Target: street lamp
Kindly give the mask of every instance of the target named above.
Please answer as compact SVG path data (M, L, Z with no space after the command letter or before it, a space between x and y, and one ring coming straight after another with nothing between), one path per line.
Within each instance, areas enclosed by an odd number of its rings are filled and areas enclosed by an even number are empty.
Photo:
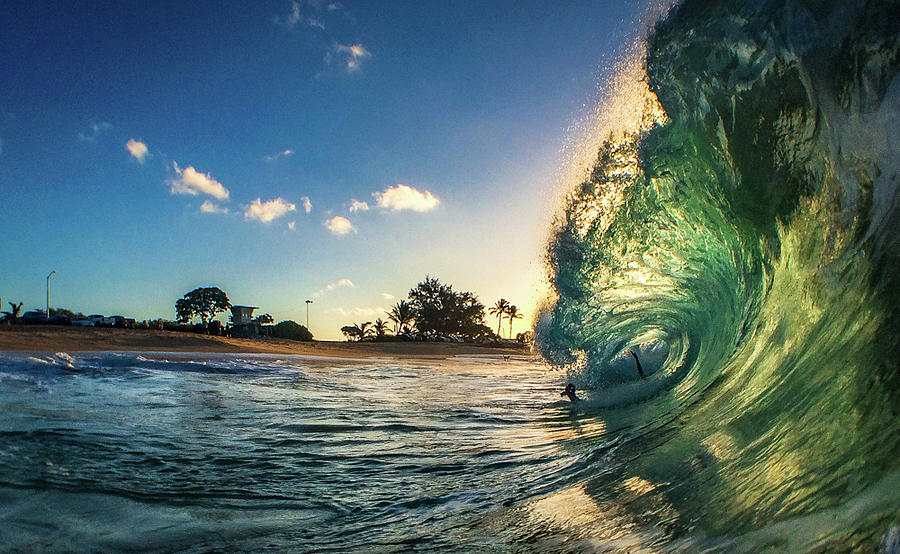
M49 289L50 277L56 273L54 269L47 277L46 280L46 315L49 320L50 314L50 287Z
M314 302L310 299L308 299L304 302L306 303L307 313L306 324L307 330L309 330L309 305Z

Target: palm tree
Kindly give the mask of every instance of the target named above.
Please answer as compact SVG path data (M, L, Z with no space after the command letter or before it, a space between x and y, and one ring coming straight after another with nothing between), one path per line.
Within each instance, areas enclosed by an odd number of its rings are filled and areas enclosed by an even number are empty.
M370 320L361 324L356 325L357 331L358 340L361 341L375 333L374 329Z
M511 304L505 299L501 298L489 310L490 314L498 316L498 331L497 333L500 337L501 330L501 326L504 315L506 314Z
M523 314L519 313L517 307L514 305L510 305L507 309L507 316L509 319L510 328L510 332L509 336L512 340L512 328L514 319L521 319L524 317Z
M15 324L22 307L23 303L15 304L12 302L7 302L11 307L11 311L5 311L1 313L5 314L4 320L8 321L11 323Z
M401 300L396 304L394 305L388 313L389 320L395 322L395 333L399 333L402 328L413 321L415 316L413 308L411 304L405 300Z
M388 326L387 322L386 322L379 317L376 320L373 328L378 338L383 338L387 332Z

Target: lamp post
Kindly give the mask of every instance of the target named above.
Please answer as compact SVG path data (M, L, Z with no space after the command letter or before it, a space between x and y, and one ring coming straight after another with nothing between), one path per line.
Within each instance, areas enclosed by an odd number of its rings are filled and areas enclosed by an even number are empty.
M307 330L309 330L309 305L314 302L310 299L305 300L307 311L306 324Z
M47 277L46 280L46 315L49 320L50 314L50 287L49 289L50 277L56 273L54 269Z

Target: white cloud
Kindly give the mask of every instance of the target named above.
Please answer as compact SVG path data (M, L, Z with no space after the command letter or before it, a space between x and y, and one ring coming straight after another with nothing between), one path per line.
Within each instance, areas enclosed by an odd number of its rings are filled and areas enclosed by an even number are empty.
M312 208L312 204L309 198L305 196L301 198L301 203L304 209L305 213L309 214L311 212Z
M228 214L228 208L220 206L206 199L202 204L200 208L202 212L207 213L219 213Z
M278 159L292 156L295 152L289 148L284 150L270 155L266 155L265 158L268 161L274 161Z
M210 174L204 174L195 170L193 166L189 166L183 170L173 161L173 168L178 177L174 178L168 180L171 194L187 194L195 196L202 193L212 196L220 200L225 200L229 198L229 192L222 184L211 177Z
M255 219L264 222L268 222L282 216L288 212L296 209L295 205L287 202L280 197L263 203L259 197L251 203L246 209L244 213L245 219Z
M295 229L296 224L295 221L292 221L288 223L288 228L292 231L296 230Z
M440 202L439 198L428 191L421 192L414 188L403 184L399 184L395 186L386 188L384 191L373 193L379 207L393 211L410 210L421 212L432 210L437 207Z
M345 235L351 232L355 232L355 228L349 220L339 215L327 220L324 225L335 235Z
M139 162L143 164L148 153L148 148L146 144L140 141L133 139L129 139L126 144L125 147L134 158Z
M94 143L96 141L100 134L112 128L111 124L107 122L102 122L98 123L92 123L87 132L79 132L78 137L81 141Z
M391 300L395 299L395 296L389 293L385 292L384 292L380 295L386 300Z
M311 298L318 298L334 290L341 288L355 288L354 282L347 278L343 278L327 285L323 288L313 294Z
M335 52L342 60L347 70L351 72L358 69L362 59L371 56L371 53L360 44L348 45L337 44L334 48Z
M366 211L370 209L367 203L363 201L359 201L353 198L349 207L349 212Z

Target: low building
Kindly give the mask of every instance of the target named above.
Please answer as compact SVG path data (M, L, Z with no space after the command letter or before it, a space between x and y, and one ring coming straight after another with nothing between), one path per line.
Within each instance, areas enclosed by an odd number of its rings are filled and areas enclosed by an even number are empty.
M254 338L259 336L259 324L253 320L252 314L254 310L259 308L252 306L244 306L232 305L230 309L232 313L231 320L231 336L242 338Z

